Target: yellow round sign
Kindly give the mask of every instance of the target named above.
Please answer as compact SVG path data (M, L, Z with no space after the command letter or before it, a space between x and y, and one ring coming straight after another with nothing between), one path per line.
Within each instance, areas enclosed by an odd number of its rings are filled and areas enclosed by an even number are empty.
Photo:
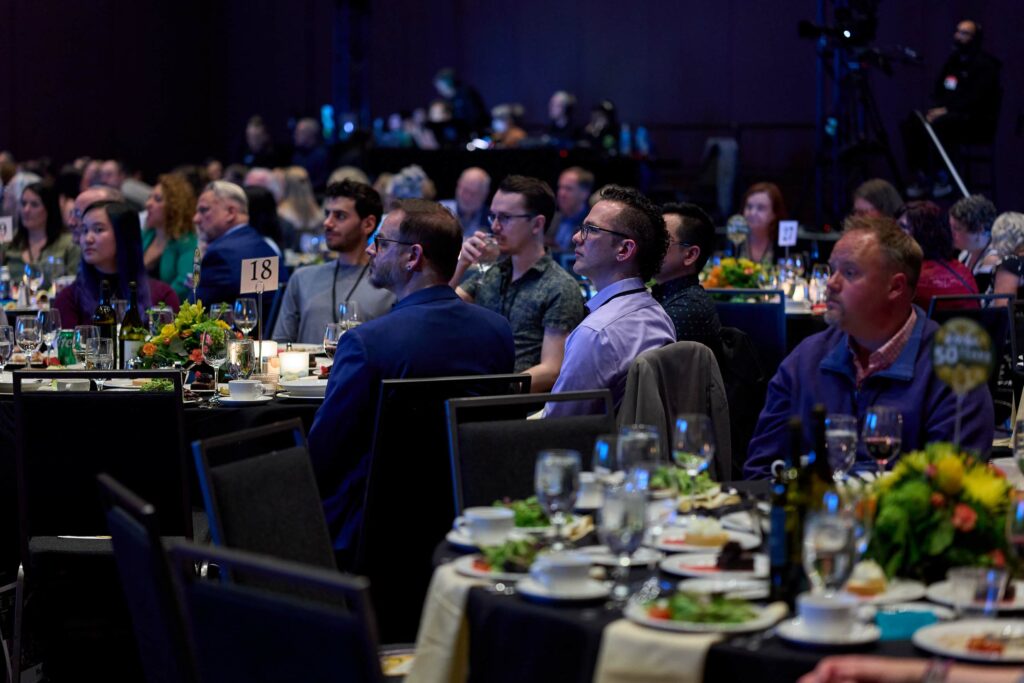
M986 383L993 369L994 351L991 338L985 329L975 321L965 318L953 318L942 325L935 335L933 347L933 361L934 371L937 377L952 388L955 393L962 395Z

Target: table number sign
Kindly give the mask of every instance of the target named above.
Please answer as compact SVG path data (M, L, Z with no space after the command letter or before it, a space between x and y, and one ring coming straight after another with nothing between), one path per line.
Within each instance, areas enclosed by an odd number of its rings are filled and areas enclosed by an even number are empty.
M0 217L0 244L8 244L12 242L14 230L13 229L13 216L7 216L5 217Z
M267 291L276 291L279 283L279 260L277 256L251 259L243 259L241 271L240 293L261 293Z
M985 329L975 321L965 318L953 318L942 325L935 335L932 353L934 371L938 379L952 388L957 399L957 412L955 426L954 443L959 446L962 408L962 402L968 392L985 384L992 373L994 360L994 351L991 338Z
M778 246L785 247L796 246L798 235L798 221L792 220L779 221L779 227Z

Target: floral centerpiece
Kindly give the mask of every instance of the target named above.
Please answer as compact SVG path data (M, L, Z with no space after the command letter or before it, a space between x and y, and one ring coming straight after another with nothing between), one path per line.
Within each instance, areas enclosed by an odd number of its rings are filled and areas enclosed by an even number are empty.
M943 579L948 568L959 566L1004 566L1006 561L1004 523L1011 488L1004 474L998 469L970 455L961 453L950 443L932 443L924 449L903 456L892 471L876 483L877 509L872 536L866 556L878 562L890 577L898 575L928 582Z
M210 320L200 300L193 304L184 302L173 322L165 325L158 334L152 336L141 346L139 367L147 368L170 367L177 363L185 367L203 361L203 352L200 339L204 333L212 334L216 343L224 343L225 339L238 334L232 332L229 325L223 320Z
M722 259L718 265L713 266L703 283L706 288L759 288L762 275L762 266L748 259L728 257Z

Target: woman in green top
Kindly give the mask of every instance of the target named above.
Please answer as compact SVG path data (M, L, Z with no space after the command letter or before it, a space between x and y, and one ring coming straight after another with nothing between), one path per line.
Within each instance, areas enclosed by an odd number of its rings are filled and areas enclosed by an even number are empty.
M196 198L192 187L182 176L175 174L159 175L158 182L146 203L147 212L145 229L142 234L145 267L150 277L169 283L182 302L188 300L190 289L186 284L186 278L192 274L194 253L197 243L197 234L192 220L196 207Z
M80 251L69 232L65 233L56 190L52 185L36 181L26 186L22 192L19 205L20 228L11 243L7 245L4 263L10 267L11 277L16 281L22 277L25 264L42 265L52 256L63 260L65 273L76 273L80 257Z

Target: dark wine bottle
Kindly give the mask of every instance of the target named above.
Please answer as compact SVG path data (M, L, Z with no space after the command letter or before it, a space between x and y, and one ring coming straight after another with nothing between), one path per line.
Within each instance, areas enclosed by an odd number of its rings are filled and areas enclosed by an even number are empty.
M770 540L770 591L772 599L786 602L792 609L795 605L796 597L803 589L805 582L802 565L802 534L806 509L806 497L801 487L802 470L800 466L803 451L802 422L798 416L792 416L787 425L790 441L790 451L773 483Z
M142 346L145 342L147 329L142 324L138 301L137 286L135 282L130 282L129 286L130 290L128 305L121 323L118 355L121 365L121 369L129 369L133 360L138 357Z
M823 509L827 494L836 492L836 488L831 465L829 464L826 425L827 411L824 405L816 404L812 409L812 422L813 446L809 454L807 467L809 471L808 476L809 486L806 491L809 509L813 511Z
M106 338L111 340L111 345L115 354L117 345L116 318L114 309L111 304L111 294L109 282L102 279L100 290L100 298L92 318L92 324L98 328L100 338ZM119 367L116 356L111 367Z

